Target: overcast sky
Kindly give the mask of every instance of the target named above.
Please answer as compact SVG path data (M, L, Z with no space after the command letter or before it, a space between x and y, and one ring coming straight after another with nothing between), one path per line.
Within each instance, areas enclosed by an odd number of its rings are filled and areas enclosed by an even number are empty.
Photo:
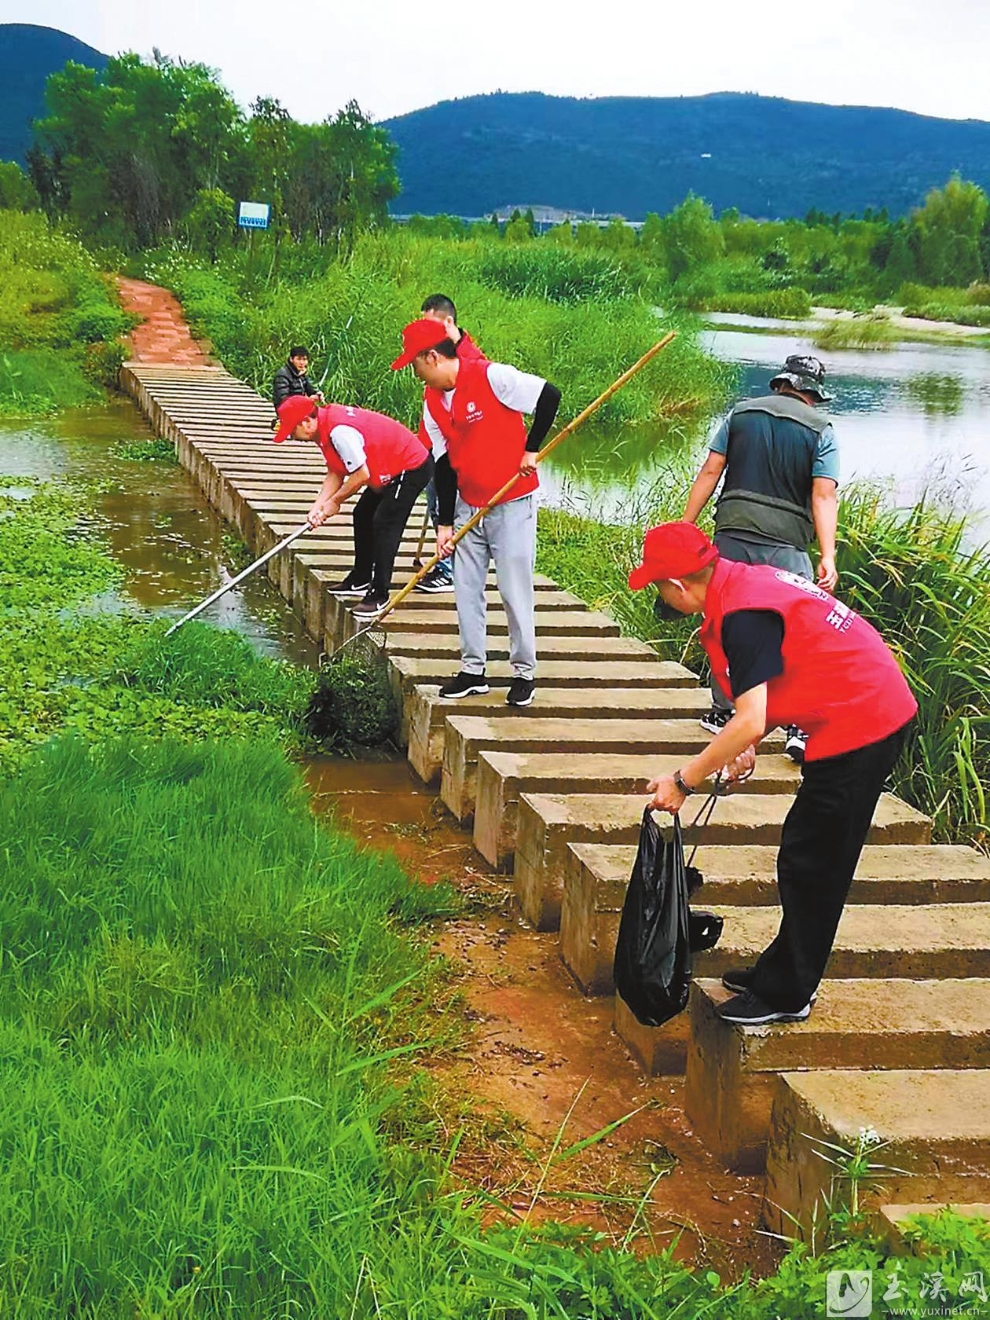
M447 4L420 0L317 0L309 6L263 0L0 0L0 21L33 23L60 28L107 53L161 51L214 66L242 106L259 95L275 95L298 120L319 121L353 98L378 120L450 98L498 90L537 90L573 96L641 95L664 96L734 90L833 103L895 106L931 115L990 120L990 0L824 0L820 4L765 0L710 0L703 4L642 0L603 4L588 0L464 0Z

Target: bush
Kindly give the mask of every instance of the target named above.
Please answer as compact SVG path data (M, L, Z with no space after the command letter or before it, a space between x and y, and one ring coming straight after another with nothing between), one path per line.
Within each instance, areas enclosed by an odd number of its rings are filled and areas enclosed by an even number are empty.
M811 298L807 291L801 288L794 287L783 289L768 289L760 292L742 293L722 293L701 299L698 304L700 310L736 313L755 316L790 319L805 319L811 315Z
M478 263L477 272L481 283L515 297L535 297L565 303L592 300L605 301L630 297L633 291L621 267L602 252L569 250L559 245L532 244L524 247L487 246Z
M648 303L636 298L594 298L565 304L530 295L510 296L479 282L478 269L495 245L477 240L435 242L399 230L360 238L348 262L338 262L326 251L302 244L282 246L280 281L259 287L249 281L242 254L230 254L209 271L178 251L157 254L148 261L147 276L176 290L197 332L209 339L229 369L265 393L291 342L309 342L317 380L325 374L324 392L331 398L375 409L415 426L421 412L422 392L409 372L390 372L402 326L416 314L425 293L442 289L456 300L462 321L492 360L507 361L551 379L562 391L561 422L576 414L655 341L665 329ZM688 411L705 413L722 402L732 373L698 348L693 327L684 323L677 343L604 407L600 418L614 422L646 421ZM537 249L553 257L557 245L534 243L511 251L505 270ZM565 250L565 271L576 269Z
M387 742L398 728L399 714L395 697L390 685L387 664L383 655L366 650L356 651L360 641L326 662L321 668L318 682L305 714L306 729L312 736L325 744L345 747L350 743L366 746L378 746Z

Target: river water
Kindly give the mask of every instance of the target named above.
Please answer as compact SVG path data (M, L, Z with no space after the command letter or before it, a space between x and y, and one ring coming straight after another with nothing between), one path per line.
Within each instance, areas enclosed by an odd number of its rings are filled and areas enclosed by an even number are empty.
M237 554L243 550L184 469L175 462L126 459L117 452L118 445L151 440L154 436L131 400L112 397L105 407L66 411L56 416L22 420L0 419L0 474L41 478L61 477L96 486L93 527L127 575L119 593L102 602L106 609L141 608L180 616L221 585L225 574L234 575L244 564ZM214 623L239 630L263 653L310 663L318 653L273 585L261 573L214 605L205 617Z
M990 349L980 344L963 346L905 342L885 351L817 351L804 329L781 332L781 323L771 321L772 333L713 327L702 333L702 344L718 358L737 367L738 377L733 400L765 394L768 381L790 353L814 353L824 360L834 401L828 406L841 450L842 483L859 477L886 481L899 504L914 504L927 487L975 513L977 526L990 526ZM667 472L682 485L703 453L707 424L688 436L660 428L640 427L617 431L590 431L567 442L549 462L544 487L547 501L613 520L640 506L649 488Z

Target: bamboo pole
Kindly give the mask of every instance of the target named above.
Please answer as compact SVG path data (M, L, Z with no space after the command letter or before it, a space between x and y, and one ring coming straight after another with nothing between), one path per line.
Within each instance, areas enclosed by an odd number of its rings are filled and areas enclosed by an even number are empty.
M621 389L670 343L676 336L676 332L672 330L645 353L610 386L570 422L540 450L536 457L537 465L541 462L565 439L572 434L595 412ZM401 604L427 573L439 563L442 557L436 554L391 599L382 611L368 622L376 628L385 617ZM495 507L503 500L521 477L517 472L505 483L488 504L477 510L468 521L464 523L452 539L452 548Z

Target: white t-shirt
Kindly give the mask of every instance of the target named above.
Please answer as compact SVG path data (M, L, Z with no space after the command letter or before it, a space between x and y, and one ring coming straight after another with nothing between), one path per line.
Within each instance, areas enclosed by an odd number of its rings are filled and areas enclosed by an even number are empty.
M351 474L365 465L367 461L364 436L361 431L351 425L339 424L330 430L330 441L343 463L347 473Z
M525 414L532 414L546 383L544 379L532 374L523 372L508 364L490 363L486 372L489 384L496 397L506 407ZM446 453L446 440L424 402L424 424L431 441L433 456L436 461ZM455 391L451 390L443 393L443 404L449 412Z

